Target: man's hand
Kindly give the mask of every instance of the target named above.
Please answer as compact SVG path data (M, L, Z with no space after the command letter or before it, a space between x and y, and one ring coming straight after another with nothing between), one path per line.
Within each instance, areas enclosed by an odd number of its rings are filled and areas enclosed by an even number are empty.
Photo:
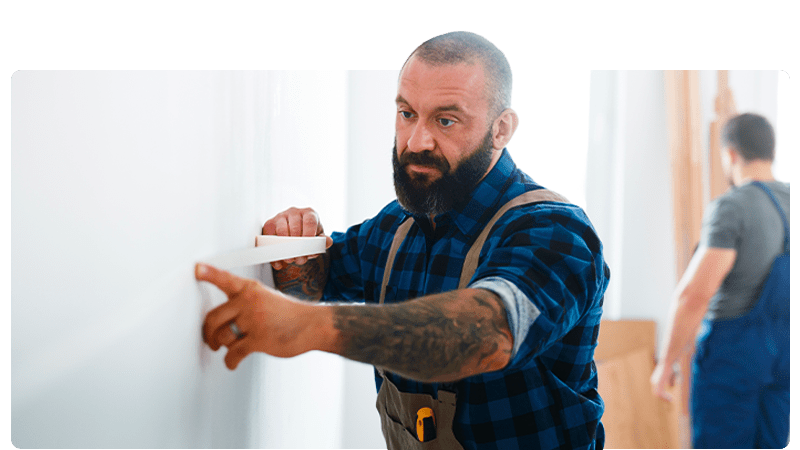
M317 348L311 339L321 337L319 331L310 333L304 331L322 329L320 320L323 310L312 305L288 297L253 280L244 279L205 264L198 264L195 269L196 280L213 283L228 296L228 301L208 313L203 325L202 332L204 341L214 352L222 346L229 347L225 360L226 366L232 370L250 353L257 351L280 357L292 357ZM230 324L235 322L242 335L238 338L230 328Z
M329 259L327 253L319 255L313 255L272 262L275 287L280 291L305 300L319 300L322 296L327 279L329 267ZM267 221L262 228L263 235L310 237L324 235L323 228L315 211L309 208L300 209L296 208L290 208ZM326 248L331 246L333 242L332 237L326 236ZM310 261L314 262L311 264L305 264Z
M655 396L667 401L672 401L673 399L672 395L666 390L669 388L674 387L676 375L672 365L666 365L662 363L658 363L650 379L652 392Z
M263 225L262 232L263 235L310 237L324 235L324 231L318 215L313 209L309 208L298 209L294 207L278 214ZM281 261L271 262L272 266L276 271L281 270L289 264L304 265L309 259L313 259L320 255L311 255ZM326 248L332 246L332 239L326 235Z

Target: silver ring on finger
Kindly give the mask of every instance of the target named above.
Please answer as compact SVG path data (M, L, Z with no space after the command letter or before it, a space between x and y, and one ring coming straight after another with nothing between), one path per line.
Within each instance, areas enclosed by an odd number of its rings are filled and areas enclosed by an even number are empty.
M244 334L239 328L235 322L230 322L229 327L230 331L235 335L237 340L243 338Z

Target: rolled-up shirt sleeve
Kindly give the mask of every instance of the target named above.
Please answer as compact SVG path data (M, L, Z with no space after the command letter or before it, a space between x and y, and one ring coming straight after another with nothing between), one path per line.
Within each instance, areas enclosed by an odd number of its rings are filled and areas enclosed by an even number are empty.
M477 281L467 287L472 288L478 288L488 290L498 295L504 304L508 321L514 344L511 358L514 358L525 339L532 324L540 314L538 309L522 291L509 281L499 277L489 277Z

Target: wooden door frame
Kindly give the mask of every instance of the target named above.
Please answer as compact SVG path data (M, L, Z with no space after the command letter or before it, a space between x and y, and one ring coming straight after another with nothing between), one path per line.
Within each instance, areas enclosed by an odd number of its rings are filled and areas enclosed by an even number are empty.
M698 71L664 71L672 174L676 281L682 277L699 242L703 211L708 201L717 197L727 190L729 186L722 171L720 134L725 122L736 113L735 103L728 82L728 70L717 71L718 92L715 101L715 118L710 124L707 160L702 144L699 84L699 75ZM693 346L680 360L680 401L682 440L687 449L690 444L689 426L690 422L689 406L691 391L691 363L694 351ZM709 166L707 187L709 195L704 196L703 175L703 163L704 159Z

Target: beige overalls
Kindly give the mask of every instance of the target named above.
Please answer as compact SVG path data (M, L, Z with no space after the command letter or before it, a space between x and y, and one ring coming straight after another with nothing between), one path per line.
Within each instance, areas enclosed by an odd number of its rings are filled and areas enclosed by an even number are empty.
M463 446L456 440L453 431L453 423L456 411L457 394L439 388L437 400L427 394L400 392L385 374L383 368L377 368L378 372L383 380L377 399L376 406L380 415L382 428L388 450L413 449L446 449L463 450ZM517 206L547 201L569 203L565 198L551 191L541 189L524 193L512 199L501 207L484 228L466 255L457 289L465 289L477 268L480 252L493 226L501 216L510 209ZM383 304L396 253L414 221L406 219L398 228L392 241L380 290L379 304ZM416 434L417 412L424 407L431 408L434 413L436 428L436 435L435 439L421 443Z

